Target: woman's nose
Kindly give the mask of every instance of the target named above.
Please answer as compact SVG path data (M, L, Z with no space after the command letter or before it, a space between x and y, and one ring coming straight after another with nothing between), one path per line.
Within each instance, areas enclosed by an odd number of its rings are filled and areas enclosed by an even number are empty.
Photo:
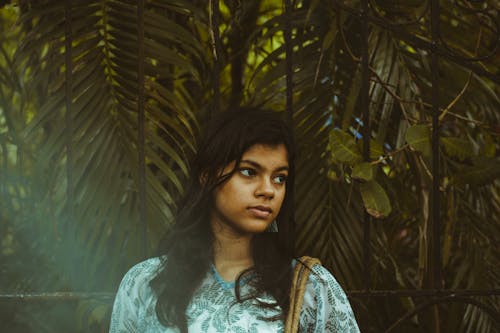
M256 196L264 196L267 198L271 199L274 197L275 191L274 187L271 181L272 180L268 180L264 179L260 181L258 186L255 192Z

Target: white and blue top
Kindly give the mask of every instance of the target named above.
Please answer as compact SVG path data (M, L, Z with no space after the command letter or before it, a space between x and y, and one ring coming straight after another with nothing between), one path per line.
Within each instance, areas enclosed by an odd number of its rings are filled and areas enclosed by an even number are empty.
M279 314L279 306L272 308L261 308L255 300L248 300L241 303L237 302L234 289L234 283L223 281L213 265L199 287L195 292L186 311L189 332L228 333L279 333L284 331L284 324L282 320L266 321L265 318L269 318ZM110 333L133 333L137 332L146 333L178 333L179 329L175 327L165 327L158 321L155 310L156 296L149 283L157 273L161 263L160 258L151 258L136 265L127 272L121 283L115 299L111 320ZM350 305L344 292L332 275L322 265L314 265L307 283L300 318L300 325L299 332L328 333L334 332L359 333L358 327ZM274 303L272 296L264 295L259 297L259 301ZM243 296L250 286L244 282L240 289Z

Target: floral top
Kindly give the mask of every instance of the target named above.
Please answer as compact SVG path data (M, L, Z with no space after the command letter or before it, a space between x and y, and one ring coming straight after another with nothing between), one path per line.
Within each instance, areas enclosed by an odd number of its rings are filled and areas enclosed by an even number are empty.
M186 311L189 332L229 333L262 333L269 332L278 333L284 331L284 324L282 320L266 321L261 318L272 317L280 312L279 306L264 309L258 306L255 300L248 300L241 303L236 302L234 283L223 281L213 265L195 293ZM123 278L115 299L111 320L110 333L133 333L137 332L146 333L179 333L178 329L174 327L164 327L157 319L155 310L156 296L149 284L150 280L156 275L161 263L160 258L153 258L142 262L131 268ZM360 332L349 303L344 292L331 274L323 267L319 265L314 265L307 284L300 319L300 332L328 333L333 332ZM267 302L274 302L272 296L264 295L259 297L259 301ZM243 296L248 285L243 284L241 291Z

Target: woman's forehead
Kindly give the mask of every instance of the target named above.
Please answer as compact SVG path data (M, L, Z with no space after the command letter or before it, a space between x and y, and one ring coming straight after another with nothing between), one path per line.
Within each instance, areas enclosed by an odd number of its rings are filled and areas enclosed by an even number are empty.
M281 166L288 166L288 152L284 144L269 145L267 144L255 144L248 149L244 152L241 158L241 162L250 161L256 162L260 164L278 164Z

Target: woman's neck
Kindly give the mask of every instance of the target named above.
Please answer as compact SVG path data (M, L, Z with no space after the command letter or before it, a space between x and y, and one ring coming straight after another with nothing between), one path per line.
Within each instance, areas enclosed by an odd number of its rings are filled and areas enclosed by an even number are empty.
M223 230L214 230L214 248L213 259L216 270L223 279L227 281L234 281L242 271L254 265L251 250L251 240L253 235L239 235Z

